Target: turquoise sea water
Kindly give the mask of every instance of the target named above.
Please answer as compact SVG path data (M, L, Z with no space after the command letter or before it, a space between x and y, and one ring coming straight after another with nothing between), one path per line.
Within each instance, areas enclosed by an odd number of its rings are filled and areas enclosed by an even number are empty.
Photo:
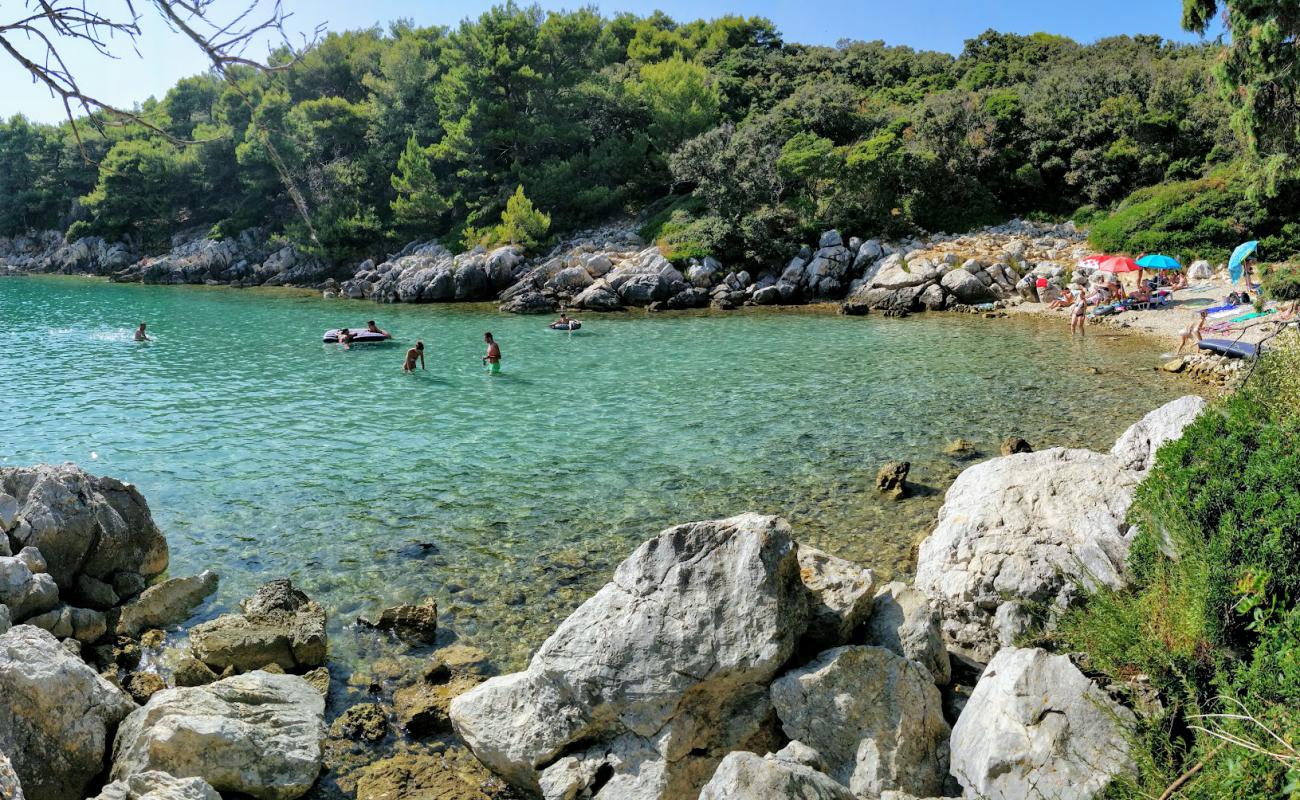
M223 585L205 615L229 608L263 581L286 574L332 611L335 656L364 655L373 644L347 623L388 603L435 597L446 633L480 645L513 667L639 542L669 524L754 510L786 515L799 538L894 575L909 570L912 546L932 523L943 490L964 464L941 453L945 442L962 435L988 456L1009 433L1034 443L1107 447L1122 429L1155 405L1190 390L1189 385L1152 371L1160 353L1138 339L1100 335L1072 342L1060 321L921 314L905 320L845 317L815 311L590 315L576 335L547 331L541 318L501 315L488 306L377 306L288 291L114 285L80 278L0 279L0 378L5 408L0 465L70 461L138 484L170 540L174 575L215 568ZM921 497L900 502L883 501L871 487L876 469L887 459L910 459ZM401 343L343 349L319 343L324 328L362 325L372 316ZM504 349L504 374L489 377L480 364L482 332L491 329ZM402 354L418 336L426 342L428 371L402 375ZM147 319L152 343L132 342L132 329Z

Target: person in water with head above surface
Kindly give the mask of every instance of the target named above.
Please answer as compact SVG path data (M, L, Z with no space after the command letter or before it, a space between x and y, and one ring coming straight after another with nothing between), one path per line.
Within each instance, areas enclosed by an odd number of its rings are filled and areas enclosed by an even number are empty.
M571 329L577 321L568 317L566 313L562 312L560 315L559 319L552 323L551 327L563 329Z
M138 342L143 341L150 341L150 340L146 333L146 322L141 322L136 330L134 334L134 340Z
M421 369L426 369L424 358L424 346L422 340L417 340L416 345L408 350L403 368L403 372L409 373L414 371L415 365L418 358Z
M501 370L500 364L501 360L501 351L499 346L495 341L491 332L485 332L484 336L484 340L487 344L487 352L481 361L488 365L492 374L499 374Z
M374 320L369 320L367 323L367 331L371 333L378 333L388 338L392 338L388 331L378 328Z
M353 340L353 336L348 328L341 328L337 335L337 342L342 345L344 349L350 349L350 344Z

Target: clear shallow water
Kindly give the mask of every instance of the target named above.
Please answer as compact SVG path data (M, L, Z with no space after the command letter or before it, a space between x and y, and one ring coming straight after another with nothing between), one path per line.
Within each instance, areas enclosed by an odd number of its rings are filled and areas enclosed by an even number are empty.
M280 291L116 285L80 279L33 277L0 280L0 381L6 410L0 432L0 465L69 461L137 483L170 540L173 575L215 568L223 585L204 615L227 609L267 579L287 575L331 609L334 655L345 662L375 657L381 645L345 623L390 603L436 597L444 629L514 667L639 541L670 524L755 510L786 515L799 538L892 575L909 571L913 545L931 525L944 488L965 464L941 453L953 437L972 439L987 457L1007 434L1021 435L1035 445L1109 446L1116 434L1150 408L1191 388L1153 370L1161 354L1141 339L1094 334L1072 342L1058 321L923 314L904 320L804 312L586 316L586 329L573 335L544 330L544 319L503 315L486 306L377 306ZM883 501L872 488L876 469L887 459L910 459L921 497L900 502ZM372 316L401 342L349 350L319 344L324 328L361 325ZM504 373L489 377L480 366L482 332L491 329L503 345ZM418 336L426 342L428 372L401 374L403 352ZM135 343L130 336L137 321L147 319L154 343Z

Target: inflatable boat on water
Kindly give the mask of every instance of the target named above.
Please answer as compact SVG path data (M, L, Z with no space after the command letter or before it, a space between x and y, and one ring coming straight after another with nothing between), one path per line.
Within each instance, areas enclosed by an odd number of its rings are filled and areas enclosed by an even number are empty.
M581 329L582 324L578 321L571 321L567 324L556 322L552 323L547 327L551 330L562 331L575 331Z
M1253 358L1257 356L1257 348L1254 344L1223 339L1203 339L1197 344L1200 349L1233 358Z
M359 328L348 328L349 333L352 337L352 343L373 343L391 340L391 334L371 332L363 326ZM338 343L340 329L331 329L324 332L322 343Z

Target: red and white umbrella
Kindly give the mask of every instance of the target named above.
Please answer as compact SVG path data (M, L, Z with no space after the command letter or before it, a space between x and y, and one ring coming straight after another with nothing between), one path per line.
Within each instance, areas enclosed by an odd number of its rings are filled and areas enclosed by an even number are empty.
M1094 255L1081 260L1080 265L1094 268L1109 273L1116 273L1138 272L1142 269L1133 259L1126 256L1100 255Z

